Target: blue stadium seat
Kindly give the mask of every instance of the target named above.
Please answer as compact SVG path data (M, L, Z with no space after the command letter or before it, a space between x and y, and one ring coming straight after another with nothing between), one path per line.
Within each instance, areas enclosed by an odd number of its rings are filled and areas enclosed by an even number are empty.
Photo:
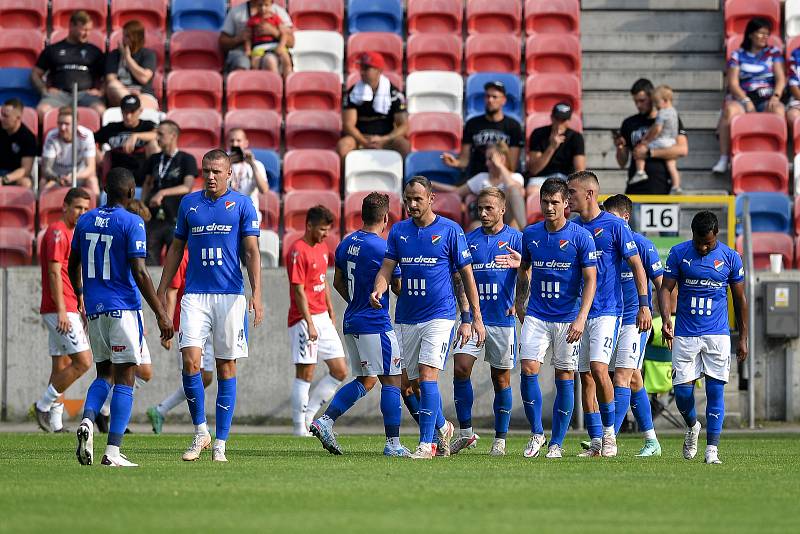
M522 112L522 84L518 75L506 73L493 73L487 72L472 74L467 78L465 95L466 105L466 120L475 116L484 114L485 107L484 102L484 86L487 82L494 81L500 81L504 83L506 88L507 102L504 107L504 114L511 116L521 122Z
M19 98L25 106L34 107L38 104L40 97L39 92L34 89L30 81L31 68L2 68L0 71L0 103L10 98Z
M403 9L400 0L348 0L348 29L350 34L361 32L391 32L402 36L403 28Z
M736 200L736 217L737 221L736 230L737 235L741 234L743 226L743 204L746 197L750 198L750 208L752 227L752 232L761 232L792 233L792 202L789 196L783 193L767 192L750 192L737 195Z
M171 26L173 32L188 30L198 30L219 31L223 24L226 12L226 4L225 0L173 0L171 8Z
M422 175L433 181L449 184L458 184L461 180L461 170L446 166L441 159L442 151L420 151L411 153L406 156L405 163L404 184L415 175Z
M255 158L263 164L267 172L267 176L270 190L280 193L281 187L281 161L279 155L273 150L266 149L250 148Z

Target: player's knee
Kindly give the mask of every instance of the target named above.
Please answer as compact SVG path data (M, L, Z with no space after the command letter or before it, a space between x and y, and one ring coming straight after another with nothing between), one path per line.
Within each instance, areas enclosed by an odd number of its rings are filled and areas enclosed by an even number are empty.
M330 375L335 379L341 381L345 380L347 377L347 372L345 368L334 368L330 370Z
M151 365L139 365L136 371L136 376L145 382L149 382L152 378L153 374Z
M214 374L213 372L204 370L202 373L202 380L204 388L206 388L210 386L213 380Z
M466 380L470 378L471 374L472 366L465 362L460 361L456 361L454 365L454 378L458 380Z
M367 392L371 391L377 382L377 377L367 376L363 377L358 377L357 379L364 387Z
M337 146L337 151L341 158L344 158L350 151L355 150L357 146L355 140L352 136L345 135L338 141Z
M495 392L502 391L510 386L510 372L506 370L498 370L492 369L492 375L491 377Z
M74 356L72 360L72 365L76 371L82 374L86 373L90 369L92 360L91 353L85 351Z

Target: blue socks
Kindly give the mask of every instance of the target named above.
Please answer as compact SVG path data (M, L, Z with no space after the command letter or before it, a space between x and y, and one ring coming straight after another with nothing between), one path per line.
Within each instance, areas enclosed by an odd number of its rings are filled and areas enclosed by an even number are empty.
M509 428L513 400L511 386L495 392L493 407L495 419L495 438L505 439Z
M116 384L113 389L113 393L110 408L110 418L108 440L108 445L119 447L130 418L133 404L133 387L121 384Z
M463 380L459 379L454 379L453 383L454 389L454 401L458 420L460 428L468 428L472 427L471 416L474 396L471 382L468 378Z
M403 395L403 401L407 409L414 420L419 425L419 398L413 392L407 396Z
M102 378L97 377L92 383L88 389L85 400L83 414L82 418L87 418L94 422L97 414L101 409L112 387L111 384Z
M694 382L691 383L675 385L674 388L675 400L676 406L681 414L687 426L691 428L695 425L697 421L695 408L694 389Z
M216 404L216 440L227 441L235 407L237 384L237 380L235 376L228 379L218 379L218 388ZM202 386L202 380L200 385Z
M532 375L523 374L521 376L521 393L525 414L531 426L531 432L534 434L544 434L542 422L542 395L538 380L538 374Z
M602 438L603 432L603 428L601 418L601 414L596 412L586 412L584 415L584 425L587 430L588 434L591 439L598 439Z
M707 403L706 411L707 423L707 444L715 446L718 445L723 424L725 410L724 407L724 382L706 375L705 379Z
M610 427L614 427L615 421L615 405L614 401L606 403L599 403L600 414L603 428L607 428Z
M630 403L631 410L635 418L640 431L642 432L646 432L653 429L652 413L649 398L646 390L643 386L639 391L631 392Z
M618 434L622 424L624 421L630 404L631 396L631 389L628 387L618 386L614 386L614 411L615 415L614 424L614 428L615 434Z
M380 407L384 422L385 432L387 438L398 438L401 419L401 404L400 399L401 395L399 387L389 385L383 385L381 391Z
M553 417L552 432L550 444L556 444L562 446L566 433L568 429L574 407L574 380L561 380L555 379L556 392L553 410Z
M324 414L334 421L353 406L358 400L367 394L365 387L359 381L354 379L350 382L338 390L334 396Z
M201 375L201 371L193 375L188 375L182 374L183 387L193 424L197 426L206 422L205 409L205 401L204 388Z
M433 443L435 423L438 415L441 415L441 400L437 381L421 381L419 384L421 393L419 414L420 436L420 443Z
M442 399L439 393L439 409L436 414L435 429L439 429L443 427L446 423L443 413L443 406ZM437 394L438 392L438 382L437 384Z

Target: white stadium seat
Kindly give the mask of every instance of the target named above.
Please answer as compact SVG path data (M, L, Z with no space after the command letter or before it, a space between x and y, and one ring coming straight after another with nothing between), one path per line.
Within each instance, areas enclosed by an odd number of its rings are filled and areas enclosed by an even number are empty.
M326 31L298 31L294 33L295 39L295 45L292 50L295 72L319 71L336 73L342 78L344 59L344 41L341 33Z
M403 171L403 160L399 153L391 150L353 150L346 156L345 165L345 194L363 191L385 191L399 194L401 190Z
M280 239L277 233L271 230L260 230L259 245L262 267L278 267L280 258L279 246L280 244Z
M408 75L406 81L406 92L409 113L430 112L445 112L463 114L462 104L463 100L463 79L458 73L442 71L417 71Z
M785 5L785 23L786 37L787 41L796 36L800 35L800 0L786 0Z

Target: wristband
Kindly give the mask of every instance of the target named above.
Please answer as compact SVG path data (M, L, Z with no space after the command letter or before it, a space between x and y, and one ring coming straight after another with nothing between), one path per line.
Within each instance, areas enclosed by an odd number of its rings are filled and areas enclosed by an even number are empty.
M739 100L740 104L742 104L745 108L747 103L751 103L752 102L750 98L749 97L745 97L745 98Z
M473 316L472 312L468 311L464 311L466 312L461 312L461 322L464 323L472 323L473 321Z
M648 295L638 295L639 308L640 307L649 307L649 300Z

